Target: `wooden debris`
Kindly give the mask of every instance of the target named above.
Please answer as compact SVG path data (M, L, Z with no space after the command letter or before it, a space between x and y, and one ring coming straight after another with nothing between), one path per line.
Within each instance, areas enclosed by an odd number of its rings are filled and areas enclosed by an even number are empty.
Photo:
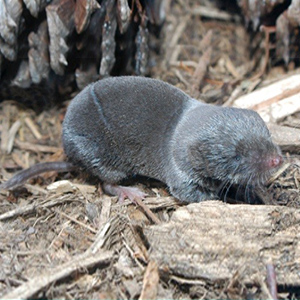
M210 45L200 58L196 68L193 75L192 80L192 91L193 91L191 96L195 98L198 98L199 96L199 89L203 79L207 71L207 69L210 63L211 59L212 47L211 49Z
M59 265L55 268L50 270L46 270L44 273L40 274L19 286L9 293L4 295L5 299L15 299L19 298L26 299L36 297L38 292L46 288L51 284L58 281L71 275L75 272L83 272L83 270L87 270L96 266L103 268L109 264L113 256L113 252L109 251L102 251L96 254L88 252L74 257L69 261L63 264Z
M146 269L143 282L143 286L141 294L139 298L139 300L152 299L157 299L158 288L159 278L158 267L156 262L154 261L150 261Z
M278 125L274 124L268 124L268 127L272 135L272 137L275 143L279 145L282 150L285 151L292 153L300 153L300 129L291 127Z
M38 206L35 204L27 204L23 206L18 206L14 209L3 213L0 216L0 221L3 221L8 219L17 217L21 215L25 216L34 212L38 209L50 208L70 201L70 196L68 195L59 196L56 194L50 196L45 200L39 202ZM45 194L47 193L42 193Z
M74 0L56 0L46 7L47 20L50 39L49 51L50 53L50 64L55 73L59 75L64 75L64 69L68 64L66 57L69 48L67 45L66 40L67 36L71 33L74 27L74 18L75 4Z
M9 135L10 121L10 112L11 108L9 105L5 105L3 108L3 116L2 120L1 141L1 151L4 153L6 153L8 148Z
M290 57L289 49L290 43L290 30L289 21L286 13L281 14L276 21L276 55L279 57L283 58L284 61L286 65L288 64Z
M15 137L18 131L22 124L20 120L16 120L9 130L9 134L7 146L6 153L11 153L14 143Z
M102 51L102 56L100 68L99 73L102 77L107 77L112 69L115 62L115 46L116 48L115 35L117 26L117 22L115 5L115 1L111 0L106 1L106 15L104 24L102 30L102 43L101 47Z
M168 274L191 279L201 279L216 282L230 279L236 271L240 270L244 266L243 276L245 284L255 285L255 275L259 272L265 273L265 265L271 258L276 269L278 285L300 286L300 280L298 274L300 266L298 260L300 256L300 248L294 245L299 245L300 215L298 210L284 207L245 205L230 205L215 201L208 201L196 204L192 204L178 209L173 215L170 222L165 224L149 226L144 232L150 245L150 259L156 261L161 271ZM293 269L286 270L290 265L294 265Z
M160 25L164 22L166 15L168 11L168 8L171 2L170 0L156 0L154 1L149 1L147 7L146 5L147 16L149 19L150 23L158 25Z
M152 222L156 224L160 224L161 223L160 221L155 215L147 206L147 205L143 203L143 201L139 199L135 199L135 201L143 210L146 214L152 221Z
M268 26L276 24L276 54L275 63L280 58L284 60L287 65L291 59L296 59L298 56L298 42L296 37L298 34L300 23L300 16L299 9L300 1L298 0L287 1L283 0L268 1L246 0L240 0L238 3L242 10L245 17L247 27L250 23L254 31L257 31L260 25L264 25Z
M195 7L190 11L191 15L198 15L205 18L216 19L226 21L230 21L234 19L234 20L239 21L240 17L238 15L234 15L225 11L221 10L216 8L199 5L196 6L198 7Z
M202 203L198 211L177 222L176 211L186 210L190 207L167 195L164 187L148 181L141 188L150 194L143 202L162 223L151 227L151 221L142 210L126 200L123 204L117 203L115 198L93 192L96 186L76 185L80 178L71 174L60 174L60 178L68 179L77 188L55 189L51 191L41 188L40 176L33 185L27 184L10 192L0 192L1 204L0 220L1 246L0 294L2 298L27 280L36 279L36 274L43 275L49 270L56 271L58 266L72 260L88 249L96 256L100 248L111 249L116 254L105 269L94 267L88 268L88 274L82 274L76 270L60 280L50 282L31 298L139 299L144 281L148 283L145 271L150 261L157 261L151 256L157 251L165 264L157 262L161 281L153 286L153 291L158 288L156 299L271 299L267 281L266 263L271 255L278 280L278 299L298 298L298 285L282 285L283 271L288 278L299 272L298 229L299 220L297 211L289 210L282 212L280 207L261 206L254 212L247 212L253 207L236 205L220 211L218 207L223 205L220 201L208 211ZM248 34L243 25L231 22L218 21L210 18L202 18L191 12L197 1L180 1L172 1L172 12L167 14L166 33L166 53L160 51L158 63L163 58L163 67L154 61L151 75L175 85L189 93L193 73L203 52L211 45L212 49L211 61L200 87L200 99L220 105L231 95L233 100L243 93L251 91L262 82L261 77L252 82L251 78L262 56L249 57ZM42 137L38 142L25 122L20 129L11 155L2 154L2 168L1 181L11 176L20 166L24 168L37 162L56 160L54 156L61 152L60 135L65 106L45 112L36 117L32 112L25 113L8 103L9 109L2 105L0 121L1 143L7 146L9 130L16 121L27 116L33 121ZM105 5L89 16L90 22L79 36L75 28L67 38L69 49L64 77L76 71L76 83L83 87L90 82L99 79L99 69L101 57L101 34L106 14ZM266 192L272 201L263 203L299 207L299 159L293 155L290 166L282 168L274 176ZM115 37L117 59L113 69L114 74L118 73L116 66L125 64L131 73L134 67L135 53L132 49L141 20L133 0L128 4L132 8L129 27L123 34L117 33ZM45 18L45 11L40 12L38 19L33 19L25 8L26 16L33 22L25 22L26 30L22 36L27 43L26 32L38 35L39 25ZM18 70L19 65L10 63L4 58L1 69L0 94L9 70ZM152 13L144 6L142 11L149 18L147 27L150 33L149 46L158 49L151 33ZM288 71L280 64L275 68L271 68L267 80L282 76ZM35 148L37 142L39 147L46 145L60 149L54 155L45 152L26 150ZM139 1L152 9L165 1ZM297 120L297 114L284 120L286 125L293 126ZM203 40L209 30L213 31L211 43L205 44ZM49 80L46 84L51 86L56 80L50 65ZM203 5L215 8L214 1L203 1ZM212 282L213 275L224 275L226 270L228 275ZM298 132L288 133L297 143ZM144 234L150 227L153 239ZM18 140L29 143L18 148ZM195 269L200 272L193 276L189 276ZM224 7L229 1L218 1ZM10 94L0 99L13 99ZM172 229L163 231L169 223ZM169 41L173 39L174 43L171 50ZM161 246L153 243L154 237ZM170 63L171 53L175 59ZM258 41L257 47L264 46ZM24 44L19 39L19 47ZM190 267L190 272L182 272ZM171 272L167 271L171 264Z
M29 11L30 11L31 15L37 18L39 14L46 6L49 1L47 0L23 0L24 3Z
M7 59L12 61L16 59L17 53L17 38L19 30L19 24L22 12L22 1L18 0L10 1L0 0L0 51Z
M252 27L255 31L259 26L261 21L266 15L271 14L274 9L280 4L281 4L286 1L284 0L265 1L249 0L239 0L238 3L242 10L246 20L247 25L251 22ZM281 10L281 12L284 8L284 6Z
M139 27L139 29L135 40L137 49L136 51L135 58L135 72L138 76L139 75L145 76L148 71L148 57L149 51L148 44L149 34L148 30L146 26L147 23L145 21L145 25L143 22Z
M253 109L257 111L261 115L265 122L274 122L294 113L300 110L300 75L292 75L292 76L255 91L239 98L234 101L233 106L244 108Z
M299 10L300 4L300 0L292 0L290 5L287 10L288 17L290 21L292 24L300 26L300 14Z
M61 148L52 146L48 146L44 145L34 144L27 142L22 142L18 140L15 140L15 145L21 149L36 152L54 153L55 153L61 150Z
M48 50L49 41L48 32L48 25L46 20L40 24L36 34L34 31L29 34L28 38L30 49L28 52L29 64L29 69L32 82L37 84L41 82L43 79L47 79L50 71L50 60Z
M117 0L117 15L118 27L121 33L122 34L126 32L130 23L131 13L131 11L127 0Z
M91 14L96 10L100 8L100 6L96 0L83 0L81 1L76 1L75 16L75 27L78 34L82 33L87 27L89 24Z
M48 94L55 95L56 102L61 102L78 87L82 89L88 84L106 76L122 74L132 74L137 70L137 75L146 75L148 69L149 46L150 42L148 34L157 35L157 28L156 24L161 25L164 19L165 0L148 1L112 0L79 0L24 0L24 6L22 0L0 0L0 102L8 96L12 99L32 107L42 107L44 100L36 97L39 105L31 105L33 101L31 88L45 87L52 90L51 93L44 93L44 99ZM19 86L21 91L15 90L15 85ZM116 65L116 53L118 58L118 64ZM116 31L118 25L120 31ZM26 89L23 94L22 89Z
M31 85L32 81L30 74L29 64L28 61L24 60L22 60L21 64L15 77L12 81L12 85L14 85L22 88L25 89L29 87Z
M293 0L287 10L278 17L276 21L276 56L283 58L286 65L288 64L290 60L298 57L298 48L296 44L297 36L299 30L300 22L300 11L299 13L300 1L298 0Z
M32 133L35 137L35 138L39 140L42 139L42 136L40 132L39 131L39 130L36 125L30 117L25 117L24 120L25 123L31 131Z

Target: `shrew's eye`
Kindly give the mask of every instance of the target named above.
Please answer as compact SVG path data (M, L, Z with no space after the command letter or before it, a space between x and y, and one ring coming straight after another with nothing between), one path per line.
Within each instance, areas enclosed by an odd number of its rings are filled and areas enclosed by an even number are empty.
M240 155L236 155L235 158L235 159L238 163L241 159L241 156Z

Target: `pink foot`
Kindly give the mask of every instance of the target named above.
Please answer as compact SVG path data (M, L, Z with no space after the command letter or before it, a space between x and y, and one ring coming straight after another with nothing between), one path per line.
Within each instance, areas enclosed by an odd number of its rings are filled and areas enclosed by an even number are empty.
M134 203L136 203L135 200L140 200L144 199L147 195L147 194L134 187L120 186L117 185L104 183L103 188L105 192L111 195L118 196L118 201L123 203L126 198L127 198L133 202Z

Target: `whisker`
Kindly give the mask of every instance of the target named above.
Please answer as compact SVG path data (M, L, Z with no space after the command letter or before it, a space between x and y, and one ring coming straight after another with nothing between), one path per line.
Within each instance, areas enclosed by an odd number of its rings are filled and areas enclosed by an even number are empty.
M230 180L226 180L222 182L221 182L219 186L218 185L216 192L217 190L217 193L219 196L221 198L225 188L229 181Z
M227 200L226 202L227 198L227 195L230 189L233 184L234 183L229 181L230 184L226 191L224 198L224 201L226 204Z
M251 203L250 194L250 182L253 180L253 176L255 175L251 174L246 184L245 191L245 199L249 205ZM255 186L255 181L253 183Z

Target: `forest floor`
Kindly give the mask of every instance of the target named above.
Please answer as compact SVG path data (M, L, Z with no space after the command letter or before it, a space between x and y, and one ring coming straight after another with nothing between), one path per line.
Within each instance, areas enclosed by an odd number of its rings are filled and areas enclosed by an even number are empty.
M221 299L275 298L273 290L278 286L278 298L300 298L300 197L299 146L283 152L291 161L263 191L256 206L236 197L227 200L236 204L214 201L186 205L171 197L163 184L145 179L131 183L147 193L144 209L127 200L123 203L118 203L117 198L105 195L99 186L75 172L66 174L48 173L31 180L23 186L11 191L0 191L0 298L123 299L194 299L198 298ZM283 63L270 66L261 72L266 57L262 32L255 35L248 32L238 11L224 12L213 6L201 11L197 5L197 1L176 1L171 7L162 31L161 53L152 56L151 77L158 78L177 86L197 99L218 105L231 105L235 99L258 88L298 73L299 69L292 63L285 67ZM10 178L15 171L38 163L65 159L61 143L61 129L68 102L37 115L32 111L21 108L12 102L1 103L0 117L1 123L1 172L3 180ZM294 128L300 127L299 113L284 118L280 123ZM156 218L150 218L146 210L151 210ZM253 43L256 39L258 47L254 50Z

